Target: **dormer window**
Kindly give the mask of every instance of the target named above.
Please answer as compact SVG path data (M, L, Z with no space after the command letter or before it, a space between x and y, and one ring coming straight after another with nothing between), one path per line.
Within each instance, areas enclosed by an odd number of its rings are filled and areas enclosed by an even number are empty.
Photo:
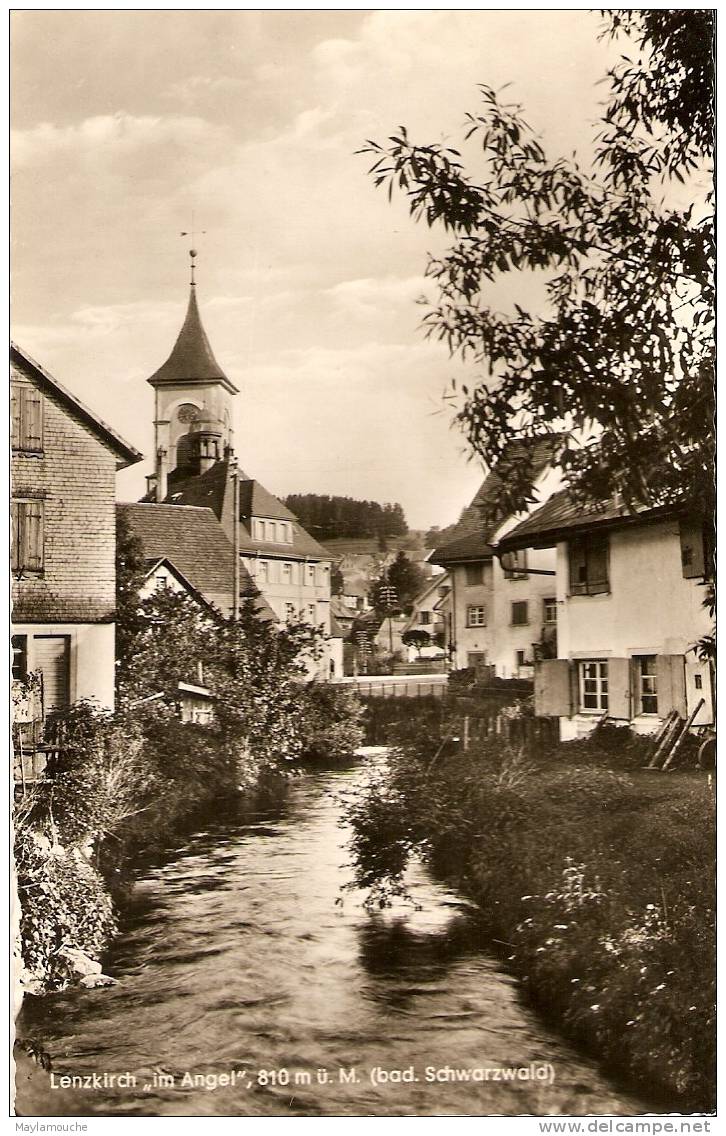
M293 544L292 522L262 518L253 518L251 522L251 532L254 540L278 544Z

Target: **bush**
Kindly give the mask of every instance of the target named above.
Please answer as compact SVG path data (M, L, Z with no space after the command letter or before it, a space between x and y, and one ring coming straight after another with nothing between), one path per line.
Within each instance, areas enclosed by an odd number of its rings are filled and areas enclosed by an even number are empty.
M39 840L26 826L19 826L16 832L15 861L21 913L20 926L22 960L32 984L38 990L60 989L72 976L72 971L62 952L68 948L78 949L95 961L99 958L116 929L111 900L101 877L79 854Z
M363 708L357 696L347 688L313 682L303 688L301 702L303 722L302 731L302 757L309 760L336 761L350 758L362 743L364 734L361 723Z
M380 905L404 891L404 871L413 851L423 856L434 871L475 899L482 909L492 937L511 945L509 963L522 979L533 1001L578 1041L649 1087L657 1086L697 1112L714 1107L715 938L714 934L715 852L712 799L704 779L692 774L653 777L635 769L642 764L642 741L622 732L560 747L553 758L534 764L492 740L472 744L468 753L442 744L448 725L443 715L398 728L399 745L390 754L388 769L373 776L364 792L348 805L356 886L371 888L371 901Z

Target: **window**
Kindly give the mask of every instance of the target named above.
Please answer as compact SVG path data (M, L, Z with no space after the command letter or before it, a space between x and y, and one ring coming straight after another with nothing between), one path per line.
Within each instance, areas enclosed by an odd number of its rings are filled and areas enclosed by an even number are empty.
M469 564L465 565L466 581L466 586L477 586L483 584L483 565L480 563L476 564Z
M636 676L639 706L639 712L643 714L658 714L656 655L651 655L635 657L634 661L636 670Z
M608 709L608 661L596 660L589 660L578 663L579 679L579 708L583 711L604 711Z
M283 583L292 583L292 563L283 563L282 568L282 579Z
M694 675L694 685L696 690L703 690L702 676L699 672Z
M507 566L504 571L504 578L514 580L527 578L527 550L523 549L507 554Z
M556 624L557 620L557 601L555 597L548 597L543 599L543 622L546 624Z
M526 661L525 656L525 650L518 650L515 654L516 663L517 667L524 666Z
M309 604L307 610L307 616L308 620L311 624L315 625L316 621L316 604Z
M512 603L511 612L511 624L517 626L528 624L528 601L518 601Z
M419 614L419 624L424 626L430 624L432 620L432 613L426 610L422 610Z
M486 626L486 608L482 605L468 605L467 610L467 626L471 627Z
M700 523L682 520L679 525L679 531L681 554L682 574L684 578L692 578L703 577L705 573L705 557L703 527Z
M11 384L11 429L12 447L17 450L38 453L43 451L43 398L39 391L28 384Z
M307 563L305 571L306 571L306 583L309 585L315 585L316 579L315 569L315 565L311 563Z
M44 565L44 503L39 500L17 500L11 502L12 546L11 553L11 562L12 572L42 572Z
M572 541L568 546L570 594L574 595L583 594L591 595L609 592L608 553L608 536L590 535Z
M269 541L274 542L277 540L277 524L273 521L266 521L267 538Z
M257 540L265 540L265 521L255 519L253 522L253 537Z
M296 616L296 609L294 603L285 603L285 616L287 621L291 621L295 620Z
M28 673L28 660L27 647L28 639L27 635L12 635L12 679L18 681L26 681Z
M162 590L166 588L168 584L168 580L166 574L157 574L155 578L156 587L157 591Z
M268 581L268 561L257 561L257 567L256 578L263 583Z
M279 541L286 543L292 543L292 535L290 522L279 522Z

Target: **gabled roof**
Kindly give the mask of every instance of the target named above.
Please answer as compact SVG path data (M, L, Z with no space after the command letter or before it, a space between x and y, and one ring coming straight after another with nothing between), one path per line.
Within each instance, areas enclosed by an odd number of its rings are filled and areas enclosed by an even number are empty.
M284 504L267 490L258 482L252 479L246 479L242 473L240 479L240 518L246 518L257 517L262 518L279 519L295 521L297 517Z
M168 559L206 602L212 604L228 616L232 608L234 577L234 555L232 547L212 511L206 508L150 503L131 503L116 505L132 531L140 540L146 560ZM240 593L247 594L254 589L253 580L241 565ZM266 601L259 597L258 612L261 618L277 620Z
M237 388L229 380L215 359L212 349L201 321L196 298L196 286L192 283L185 319L171 353L167 360L147 381L153 386L171 384L197 382L201 384L212 382L220 382L232 393L238 393Z
M612 498L601 505L584 508L573 500L566 489L555 494L542 506L530 515L497 542L497 552L514 551L526 548L549 547L575 533L607 528L619 528L651 523L668 517L679 515L679 510L673 506L647 507L636 507L634 512L630 511L621 499Z
M506 517L506 512L496 510L503 486L503 481L496 468L488 473L471 503L465 510L449 540L442 546L434 550L428 558L431 563L444 566L489 558L494 554L490 539ZM514 439L506 450L506 461L529 461L533 480L540 476L551 463L553 446L558 436L550 436L534 439Z
M240 515L239 548L242 553L296 560L308 558L332 559L330 552L311 537L290 511L261 485L240 471ZM177 505L194 505L212 509L216 517L226 525L231 515L231 481L229 460L225 459L216 463L202 475L170 479L167 503ZM262 541L253 537L248 523L252 515L292 521L293 544ZM254 512L248 512L251 504Z
M75 415L101 440L117 455L117 468L122 469L139 462L144 456L128 443L111 427L100 418L30 356L16 344L11 341L10 350L10 360L22 369L29 369L40 387L48 390Z
M197 602L206 607L211 606L202 594L176 566L168 556L157 557L145 558L146 571L145 572L145 579L147 580L163 565L175 578L178 582Z

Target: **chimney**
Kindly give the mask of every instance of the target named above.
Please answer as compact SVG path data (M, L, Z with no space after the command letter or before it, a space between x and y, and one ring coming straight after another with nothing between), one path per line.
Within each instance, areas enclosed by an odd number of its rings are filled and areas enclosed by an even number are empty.
M163 502L167 495L168 488L167 481L168 473L167 452L165 448L161 446L157 449L156 474L156 499L157 503Z

